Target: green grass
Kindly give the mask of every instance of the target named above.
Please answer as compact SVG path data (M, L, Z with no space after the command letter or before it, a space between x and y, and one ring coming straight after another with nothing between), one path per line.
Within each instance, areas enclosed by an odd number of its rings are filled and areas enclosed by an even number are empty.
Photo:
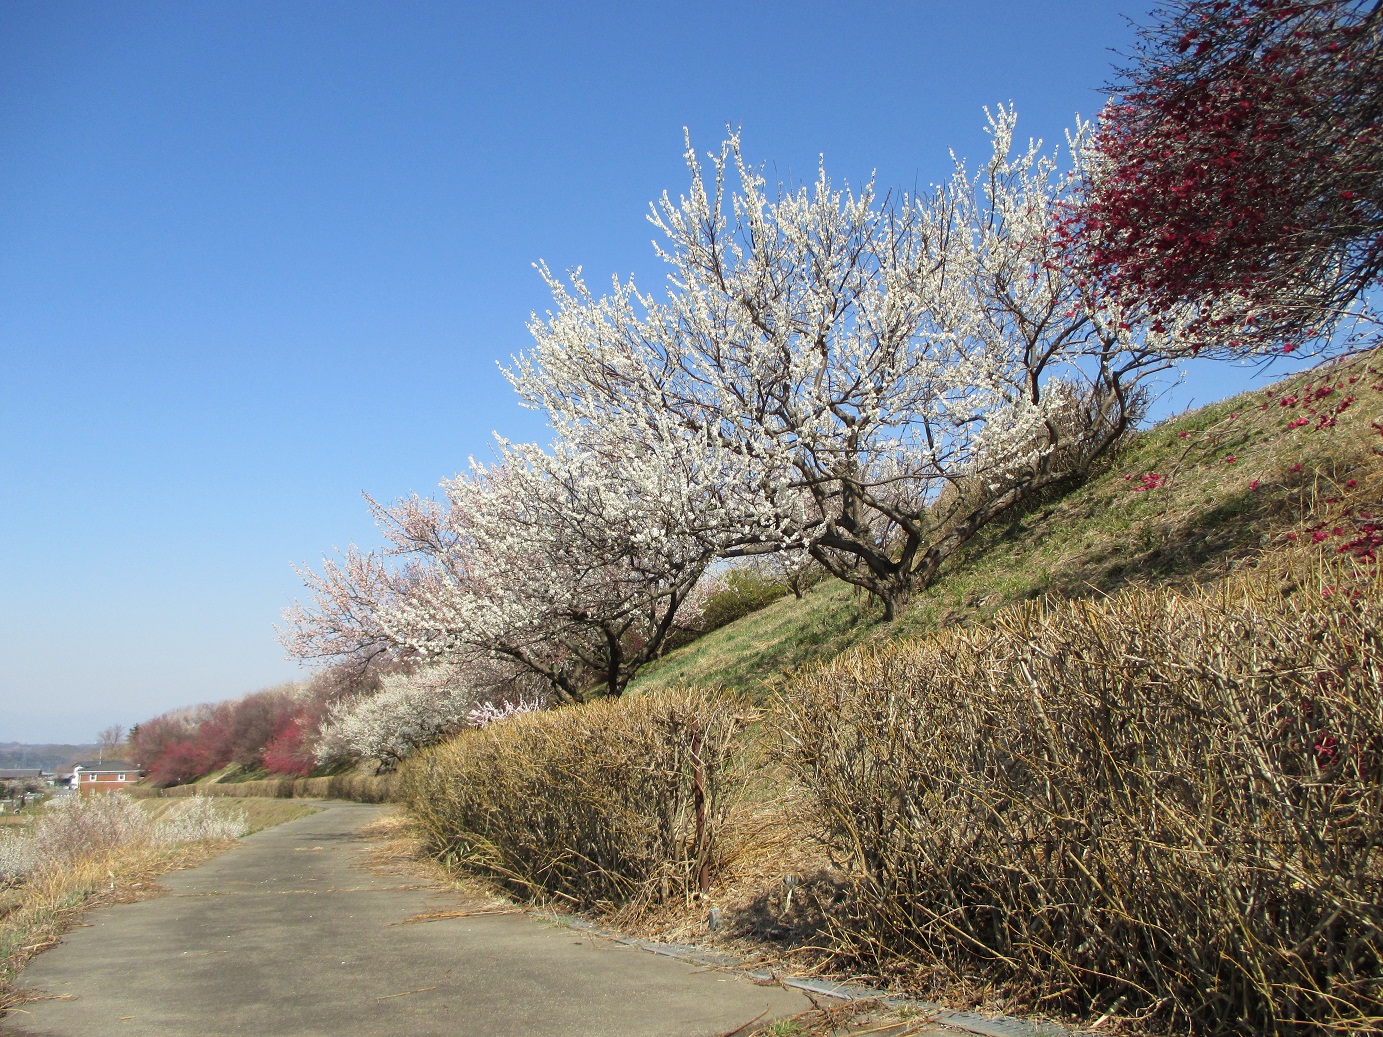
M798 599L787 597L677 649L645 670L629 688L634 693L687 684L709 684L761 694L782 674L862 642L919 636L950 625L980 623L1010 603L1047 595L1066 597L1110 593L1133 582L1187 583L1211 581L1279 542L1321 502L1345 493L1347 479L1360 483L1351 493L1379 504L1379 435L1370 423L1383 421L1383 394L1370 388L1381 379L1376 374L1359 382L1357 403L1339 417L1337 427L1321 432L1285 427L1300 411L1278 407L1280 396L1312 378L1301 376L1184 414L1132 435L1084 485L1045 497L985 529L945 565L933 586L918 593L892 624L880 622L881 611L856 589L831 578ZM1147 473L1166 477L1161 487L1143 493L1135 489ZM1360 376L1376 357L1365 357L1349 365Z

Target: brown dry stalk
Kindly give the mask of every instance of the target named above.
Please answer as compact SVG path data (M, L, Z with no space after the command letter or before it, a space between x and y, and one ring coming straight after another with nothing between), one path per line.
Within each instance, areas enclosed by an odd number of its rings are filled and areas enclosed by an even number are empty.
M1199 1033L1296 1033L1323 1026L1342 1032L1373 1032L1383 1023L1383 574L1335 553L1287 557L1212 589L1187 593L1134 589L1101 601L1027 604L1000 615L992 628L951 631L928 640L859 649L787 681L774 709L776 753L814 797L820 832L856 871L848 901L827 920L835 952L876 972L898 965L935 974L976 977L1059 1009L1129 1017Z
M430 986L388 995L381 995L376 998L377 1001L391 999L410 995L418 993L431 991L439 989L438 985Z
M743 700L714 692L672 691L519 716L487 728L470 731L409 761L400 773L396 790L418 822L434 854L493 878L521 897L537 900L553 898L578 909L648 906L691 897L708 885L724 861L721 834L731 800L742 779L737 764L744 754L740 738L750 714Z
M512 909L496 909L441 911L419 914L412 916L399 922L389 923L390 926L418 924L455 918L523 914L527 912L522 907Z

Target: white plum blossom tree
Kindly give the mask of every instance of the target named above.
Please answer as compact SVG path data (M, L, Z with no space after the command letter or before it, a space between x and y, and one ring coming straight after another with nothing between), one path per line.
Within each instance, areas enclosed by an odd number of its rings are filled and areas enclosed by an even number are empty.
M423 748L442 740L470 724L469 715L478 708L506 700L507 675L482 657L433 665L413 672L396 672L383 677L379 691L333 704L322 727L315 751L319 764L347 758L377 759L390 767ZM539 704L542 700L537 696L518 700Z
M466 719L468 724L473 727L483 728L525 713L537 712L545 708L545 703L539 696L531 699L521 698L516 700L498 703L486 701L467 713Z
M703 480L690 496L704 507L691 526L724 556L801 548L830 572L877 595L889 619L914 589L930 584L942 562L992 519L1054 484L1080 476L1140 416L1139 382L1170 363L1160 351L1176 343L1174 328L1141 329L1136 315L1090 294L1062 269L1053 237L1056 204L1073 182L1037 144L1014 150L1014 112L1002 108L989 119L994 154L974 176L959 164L952 182L923 198L877 199L872 183L857 194L835 189L822 171L813 186L769 193L764 177L746 164L735 135L711 159L709 177L689 146L690 193L675 203L665 194L649 217L666 241L657 250L670 267L668 294L660 299L616 278L609 295L595 296L577 270L564 283L542 265L556 308L529 325L537 344L507 372L524 403L544 411L564 441L581 444L594 431L629 457L653 457Z
M305 658L352 658L387 650L436 658L478 652L509 659L543 678L558 701L578 701L595 682L617 696L640 667L656 656L672 631L676 613L715 554L715 545L696 530L708 509L690 493L700 482L682 467L647 457L631 457L588 434L585 445L560 442L549 452L533 446L501 444L501 463L490 467L473 464L471 471L443 483L443 502L413 497L386 507L371 503L390 547L387 555L349 551L342 562L327 562L321 574L305 573L314 603L289 610L284 642L291 652Z
M305 661L331 662L348 671L364 673L381 660L408 655L401 642L384 623L382 610L391 602L407 595L415 585L426 580L429 574L418 562L390 565L382 552L364 551L351 544L339 559L323 558L320 574L304 566L293 567L312 597L309 607L297 602L283 610L284 625L278 628L278 639L290 656ZM381 508L370 499L370 506L379 516Z

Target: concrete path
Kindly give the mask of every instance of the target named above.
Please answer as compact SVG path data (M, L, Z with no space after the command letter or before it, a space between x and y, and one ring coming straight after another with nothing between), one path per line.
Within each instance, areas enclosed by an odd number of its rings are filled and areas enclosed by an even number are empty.
M811 1007L803 995L661 957L522 915L458 917L400 925L419 915L463 908L455 894L414 880L372 873L361 865L370 848L357 831L383 808L345 803L256 834L219 859L160 880L172 893L152 900L96 910L58 946L35 959L20 977L21 986L65 997L27 1003L0 1022L0 1032L11 1037L211 1037L244 1033L264 1037L426 1037L430 1035L609 1037L718 1037L765 1013L756 1026Z

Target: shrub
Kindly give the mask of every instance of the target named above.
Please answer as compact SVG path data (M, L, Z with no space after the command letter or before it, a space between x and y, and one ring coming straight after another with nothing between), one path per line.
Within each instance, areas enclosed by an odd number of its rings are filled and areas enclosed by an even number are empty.
M701 610L700 632L709 632L762 609L790 592L788 581L760 566L746 565L729 569L708 594Z
M117 794L73 795L52 800L45 813L35 822L32 834L37 854L42 860L61 860L117 848L149 837L150 825L147 815L131 797Z
M130 797L118 794L82 796L74 795L50 801L47 809L29 829L5 834L0 839L0 880L11 881L23 878L45 868L96 855L149 839L152 831L147 815Z
M33 869L34 857L32 850L32 840L28 837L28 833L21 830L9 829L0 831L0 885L13 881L27 874Z
M399 797L421 824L435 853L490 875L525 897L553 896L580 907L607 907L644 899L656 901L706 890L719 859L718 835L735 786L736 742L747 718L743 701L718 692L675 691L516 715L501 723L469 731L408 761L400 771Z
M157 843L178 843L211 840L237 839L245 834L249 826L243 808L224 813L218 811L211 799L203 796L196 796L174 805L153 830L153 840Z
M1264 573L1195 595L1138 589L1101 602L1024 606L1000 616L992 629L952 631L929 640L855 651L792 679L775 705L776 752L814 795L824 835L855 863L852 897L829 923L836 951L879 970L916 965L938 982L978 977L1047 1008L1110 1010L1201 1033L1375 1030L1383 1015L1383 646L1378 575L1337 557L1328 568Z
M215 797L245 797L339 799L370 803L381 803L393 800L394 775L377 776L348 773L314 778L275 778L229 783L211 783L178 786L148 791L148 795L169 798L208 796Z

